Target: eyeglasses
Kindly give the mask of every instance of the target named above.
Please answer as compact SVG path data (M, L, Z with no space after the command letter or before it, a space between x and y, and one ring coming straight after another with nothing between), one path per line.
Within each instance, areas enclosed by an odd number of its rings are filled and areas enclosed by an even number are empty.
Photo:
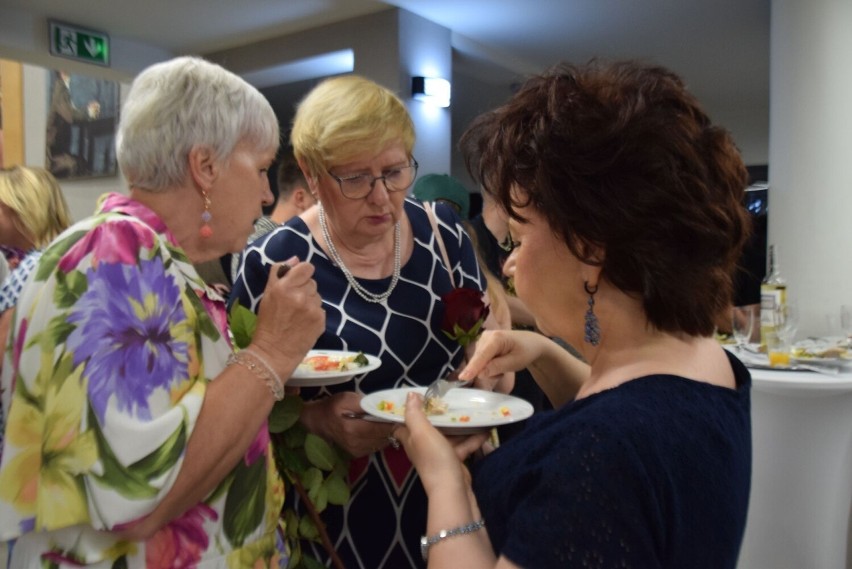
M406 191L412 184L416 176L418 165L417 161L412 157L410 165L392 168L386 171L380 176L373 176L369 174L360 174L352 176L340 177L328 171L328 174L338 182L341 192L345 197L353 200L366 198L373 190L377 181L382 180L388 192Z

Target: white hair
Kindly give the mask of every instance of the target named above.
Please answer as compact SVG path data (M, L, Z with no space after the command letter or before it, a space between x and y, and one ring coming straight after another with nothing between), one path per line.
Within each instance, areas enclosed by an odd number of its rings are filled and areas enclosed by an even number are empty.
M147 67L133 81L121 113L116 142L117 161L131 187L153 191L158 191L184 182L188 174L188 157L192 147L201 146L211 149L217 161L226 163L238 143L245 142L258 151L277 150L280 142L280 128L272 107L260 92L241 78L220 66L196 57L180 57Z

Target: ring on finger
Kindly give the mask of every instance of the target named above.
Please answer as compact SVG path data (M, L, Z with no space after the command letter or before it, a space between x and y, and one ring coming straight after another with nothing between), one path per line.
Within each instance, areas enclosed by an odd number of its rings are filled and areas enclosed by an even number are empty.
M392 435L390 435L387 437L390 444L393 448L398 450L400 447L400 443L398 439Z

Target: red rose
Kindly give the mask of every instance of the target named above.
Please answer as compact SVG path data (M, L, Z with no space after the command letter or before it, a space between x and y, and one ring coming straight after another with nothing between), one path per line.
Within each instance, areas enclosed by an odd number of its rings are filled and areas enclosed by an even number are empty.
M478 290L467 288L456 288L441 297L444 304L444 315L441 329L450 338L457 341L463 347L476 340L483 330L482 326L489 313L489 308L482 300L482 293Z

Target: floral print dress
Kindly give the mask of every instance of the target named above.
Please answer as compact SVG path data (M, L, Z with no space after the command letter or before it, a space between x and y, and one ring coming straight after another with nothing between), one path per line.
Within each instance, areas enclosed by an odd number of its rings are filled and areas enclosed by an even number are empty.
M106 567L264 567L286 565L284 546L277 530L284 489L271 458L269 436L265 426L230 475L205 499L141 544L119 541L113 533L150 513L170 490L178 474L205 396L207 384L223 370L230 350L224 301L204 284L161 220L149 209L125 196L111 193L103 198L99 213L65 231L46 251L20 298L6 350L2 384L5 390L6 438L0 465L0 540L10 547L9 567L57 567L63 565Z

